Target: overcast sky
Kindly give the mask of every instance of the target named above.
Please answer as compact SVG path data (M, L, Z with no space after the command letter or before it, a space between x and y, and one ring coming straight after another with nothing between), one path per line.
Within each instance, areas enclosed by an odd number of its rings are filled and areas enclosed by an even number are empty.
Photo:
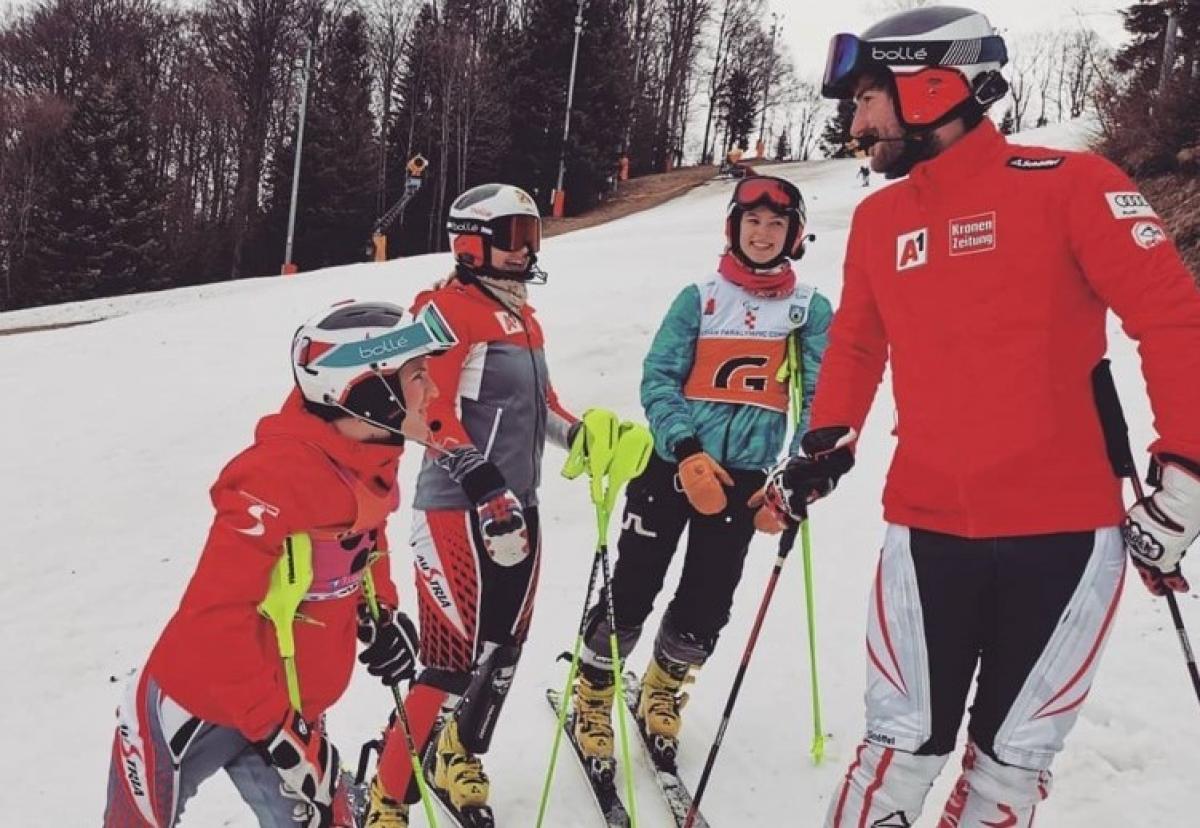
M829 36L838 32L860 32L896 7L885 0L767 0L772 9L784 17L781 35L790 47L792 59L801 76L816 80L823 70ZM1117 10L1133 5L1135 0L959 0L945 4L970 7L987 15L993 25L1006 35L1059 28L1073 28L1081 20L1114 47L1126 38Z
M831 34L844 31L859 32L887 13L887 8L895 6L887 0L766 0L772 9L783 17L782 35L791 49L793 61L802 75L812 77L819 75L823 68L827 43ZM1096 31L1111 45L1119 44L1125 37L1117 10L1131 6L1136 0L960 0L954 5L965 5L987 14L993 25L1007 34L1074 26L1081 20ZM25 5L28 0L0 0L0 13L6 13L17 5Z

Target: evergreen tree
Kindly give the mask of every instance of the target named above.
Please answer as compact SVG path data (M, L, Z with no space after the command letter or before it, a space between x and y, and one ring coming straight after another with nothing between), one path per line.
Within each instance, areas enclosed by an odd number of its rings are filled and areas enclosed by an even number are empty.
M322 42L310 88L300 172L293 258L303 271L362 261L374 216L375 122L370 109L371 79L368 58L368 43L365 17L355 10L336 21L328 38ZM276 271L285 243L295 152L294 135L273 161L265 249L259 251L264 272Z
M726 152L735 145L747 149L750 144L750 136L754 129L757 112L755 91L749 74L745 70L737 69L730 73L722 93L721 104L727 129L727 141Z
M839 100L835 114L827 122L820 139L821 148L827 158L844 158L853 157L854 151L848 146L851 141L850 129L855 111L855 103L851 100Z
M93 76L86 81L53 157L45 206L36 211L30 242L31 260L27 290L42 302L59 302L152 289L164 286L160 274L163 225L163 199L155 184L155 176L148 154L149 139L144 99L138 84L125 75L112 78Z
M566 157L567 212L577 213L593 206L614 177L628 115L631 83L624 4L621 0L590 0L585 13L586 26L581 36L569 141L564 149L561 142L574 35L575 4L556 0L530 0L520 47L507 73L511 86L513 148L509 166L520 184L530 190L544 207L556 182L560 150Z
M1103 151L1135 174L1154 175L1176 169L1179 151L1195 145L1200 134L1200 3L1159 0L1143 0L1122 12L1125 27L1132 37L1117 53L1113 65L1123 78L1115 93L1101 101L1100 113L1105 135ZM1174 7L1177 29L1172 66L1164 73L1162 67L1168 6ZM1167 81L1160 91L1160 79Z
M775 156L776 160L783 161L790 159L792 151L789 131L785 128L778 138L775 149Z

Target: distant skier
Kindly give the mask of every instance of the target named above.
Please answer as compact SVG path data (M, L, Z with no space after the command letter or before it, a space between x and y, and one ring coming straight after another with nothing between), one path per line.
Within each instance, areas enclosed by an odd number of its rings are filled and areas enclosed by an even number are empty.
M727 621L750 541L756 528L777 533L783 526L757 499L768 468L784 447L788 425L789 383L795 368L788 360L788 339L795 336L803 366L805 411L815 386L832 312L829 302L813 288L798 281L790 263L804 255L806 211L799 190L785 179L763 176L740 181L729 204L725 226L727 246L715 273L682 290L665 316L644 363L640 395L657 444L647 470L628 486L613 585L616 631L623 659L637 644L685 527L689 533L682 576L654 640L653 655L643 676L638 714L666 757L673 752L680 729L684 682L709 658ZM614 688L606 613L599 603L590 610L580 676L574 689L575 737L596 769L612 764Z
M1002 825L1027 828L1050 789L1050 769L1089 692L1122 589L1126 548L1141 578L1154 594L1188 589L1179 562L1200 529L1200 294L1152 207L1118 168L1094 154L1009 145L984 113L1006 93L1004 43L984 16L965 8L927 7L890 16L858 37L839 33L831 42L823 94L857 102L851 133L870 149L872 169L902 180L860 202L850 228L842 294L801 457L773 475L768 485L798 518L811 500L827 494L854 463L854 444L886 365L891 362L898 440L884 496L886 535L869 608L866 736L829 806L825 826L916 825L929 790L954 749L968 694L975 680L963 770L938 824L963 828ZM1111 470L1090 383L1091 371L1106 350L1106 311L1111 308L1138 342L1159 436L1152 446L1154 492L1123 515L1120 483ZM1156 688L1146 685L1146 705L1156 706Z
M862 187L869 187L870 170L869 166L864 164L860 166L858 173L859 179L860 177Z
M259 421L254 444L228 463L210 492L216 515L191 583L118 711L104 820L106 828L171 828L205 779L224 770L263 826L352 826L347 797L338 787L339 756L323 730L323 713L341 697L350 679L356 634L368 644L358 658L389 686L412 676L416 655L416 629L400 610L389 570L385 522L400 501L395 475L406 435L426 435L426 408L436 395L424 357L447 350L456 340L433 309L411 322L397 305L358 302L337 305L300 326L292 342L292 363L297 386L280 411ZM286 555L286 575L310 581L293 618L280 619L294 634L294 673L285 666L272 622L259 611L270 596L272 572ZM378 624L369 616L361 586L370 576L383 611Z
M542 327L527 300L527 286L546 277L536 266L542 224L534 200L519 187L490 183L467 190L452 203L447 224L456 267L444 284L417 297L416 309L436 309L461 336L457 345L430 367L441 395L430 408L430 418L439 423L436 450L427 451L414 498L412 543L418 600L423 669L404 701L418 749L435 740L428 772L435 789L475 825L491 824L490 783L479 756L489 749L532 619L541 550L538 494L546 440L564 448L585 437L582 423L559 403L549 378ZM371 790L367 824L375 828L405 828L415 792L404 736L391 730Z

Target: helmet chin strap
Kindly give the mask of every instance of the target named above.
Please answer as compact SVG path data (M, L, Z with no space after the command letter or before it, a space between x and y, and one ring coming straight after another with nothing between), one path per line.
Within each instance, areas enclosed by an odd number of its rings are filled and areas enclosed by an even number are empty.
M331 397L326 396L324 404L341 411L351 418L388 432L388 436L381 438L368 438L362 442L379 443L390 445L403 446L407 438L401 431L407 412L403 399L397 398L382 373L377 368L373 368L372 372L386 388L390 400L396 403L401 413L398 424L393 426L357 412Z
M481 266L475 267L458 262L455 267L461 275L466 276L468 281L473 281L479 276L484 276L501 279L506 279L540 285L546 284L548 280L548 274L537 266L538 255L527 245L526 250L528 258L528 263L524 271L518 272L500 270L491 266L490 261L486 261ZM485 250L485 256L490 259L490 245L486 245Z

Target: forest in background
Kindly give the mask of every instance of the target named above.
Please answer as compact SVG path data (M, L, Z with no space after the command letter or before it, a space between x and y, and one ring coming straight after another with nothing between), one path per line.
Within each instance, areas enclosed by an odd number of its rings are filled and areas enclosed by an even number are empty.
M444 216L456 193L487 180L506 180L528 189L547 212L561 161L569 215L587 211L613 190L624 158L633 177L718 159L734 144L783 160L845 155L851 107L822 101L815 80L798 77L765 0L206 0L186 5L166 0L33 0L0 25L0 310L275 273L283 260L306 52L312 46L293 259L304 270L366 260L371 226L401 194L406 160L419 152L431 162L425 184L389 234L389 256L445 249ZM999 119L1006 132L1058 121L1095 109L1104 134L1103 150L1143 177L1186 176L1195 168L1200 120L1200 1L1142 0L1124 13L1131 41L1111 55L1086 28L1010 39L1012 92ZM1187 250L1200 247L1194 174L1191 188L1166 187L1167 197L1183 197L1171 226ZM576 21L582 17L569 138L562 140ZM1169 71L1162 71L1167 29L1172 29Z

